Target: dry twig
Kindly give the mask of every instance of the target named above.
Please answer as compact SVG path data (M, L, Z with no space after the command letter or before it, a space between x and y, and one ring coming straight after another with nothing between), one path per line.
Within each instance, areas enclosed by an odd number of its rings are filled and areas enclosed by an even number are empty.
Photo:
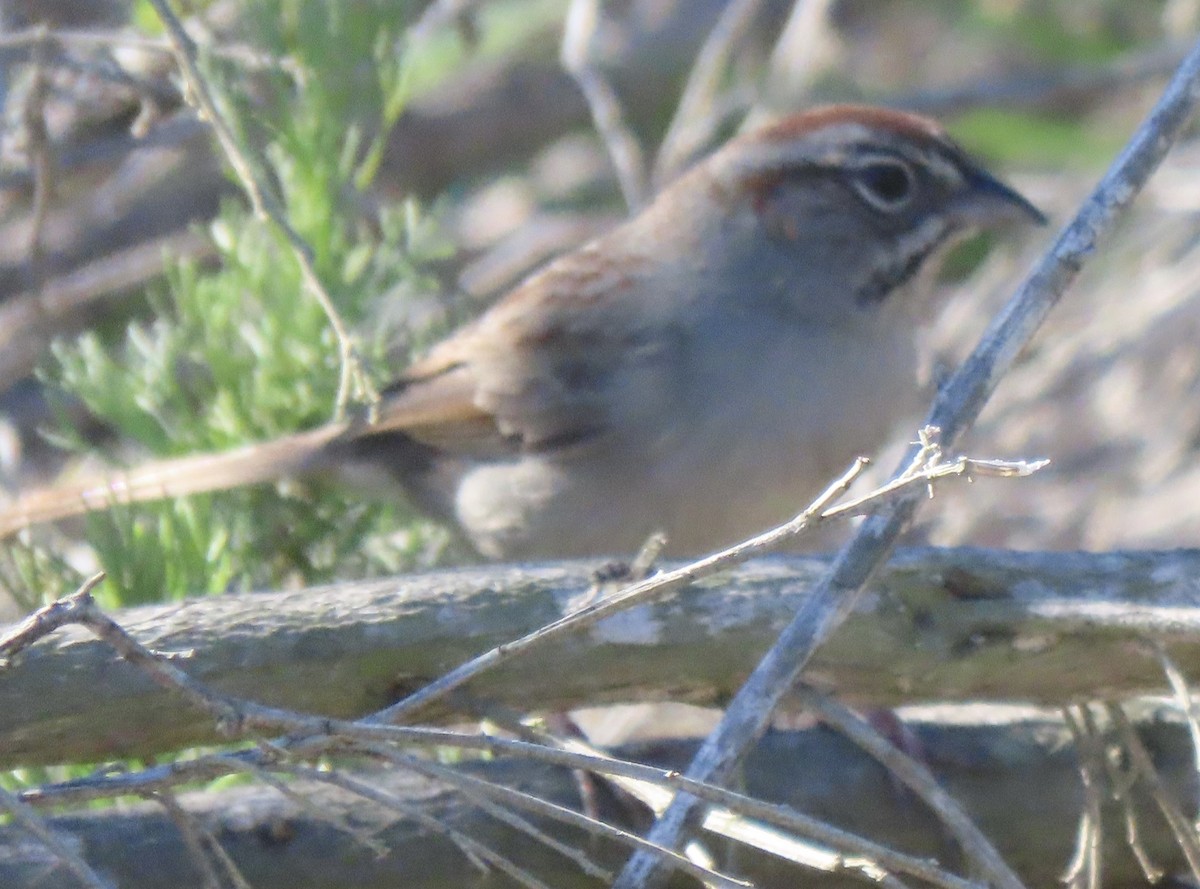
M1108 703L1105 708L1117 731L1123 747L1130 756L1134 772L1140 782L1144 784L1168 824L1190 868L1193 879L1200 880L1200 842L1195 825L1184 816L1177 801L1161 780L1149 754L1134 730L1123 710L1118 704Z
M179 803L174 793L169 790L161 790L147 796L162 807L176 827L192 859L202 876L204 889L222 889L220 877L205 847L206 838L198 827L194 819Z
M632 606L652 602L699 580L742 563L755 556L770 552L822 522L861 513L870 507L901 495L913 486L928 487L937 479L984 474L1013 477L1027 476L1046 465L1045 461L1013 461L979 460L963 457L944 461L935 429L923 430L924 441L904 472L882 487L845 503L834 505L866 467L866 458L860 458L792 521L712 555L632 585L588 607L470 660L375 716L379 721L396 722L411 717L414 712L452 691L474 677L536 647L567 634L576 633Z
M845 736L879 762L896 778L930 808L954 838L976 871L993 875L1006 873L1013 882L1017 879L993 845L975 825L959 804L948 794L925 766L895 746L849 708L830 697L809 689L802 692L806 707L832 728Z
M1101 853L1103 789L1103 775L1105 758L1103 744L1086 704L1075 708L1063 707L1064 720L1074 739L1079 762L1079 772L1084 794L1084 802L1080 816L1074 853L1064 872L1062 879L1071 889L1098 889L1101 885L1103 858Z
M453 828L423 811L421 807L411 805L365 782L334 770L324 770L287 763L282 769L293 775L340 788L371 802L406 819L410 819L424 826L434 834L446 836L463 854L466 859L483 875L488 875L490 865L497 865L508 873L507 863L499 864L501 860L494 852L471 837Z
M593 43L600 13L599 0L572 0L564 26L560 57L563 66L575 79L586 98L596 130L603 140L615 169L627 207L632 214L645 205L649 197L643 153L636 137L625 122L619 99L611 85L596 65L593 55Z
M722 11L696 58L673 117L659 149L655 165L654 178L656 185L660 187L680 172L707 142L719 117L717 110L721 79L735 50L742 41L758 16L763 5L762 0L732 0Z

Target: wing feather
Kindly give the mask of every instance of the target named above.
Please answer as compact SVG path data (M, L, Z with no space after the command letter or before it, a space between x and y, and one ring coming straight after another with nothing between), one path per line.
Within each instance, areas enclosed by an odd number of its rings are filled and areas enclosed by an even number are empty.
M585 250L572 255L570 264L554 263L533 276L473 323L438 345L427 357L414 363L400 380L386 391L375 423L356 428L350 435L361 438L399 433L450 456L479 460L578 445L602 435L607 427L613 398L612 377L637 371L641 331L625 322L624 315L637 315L631 299L636 293L625 270L617 281L596 255Z

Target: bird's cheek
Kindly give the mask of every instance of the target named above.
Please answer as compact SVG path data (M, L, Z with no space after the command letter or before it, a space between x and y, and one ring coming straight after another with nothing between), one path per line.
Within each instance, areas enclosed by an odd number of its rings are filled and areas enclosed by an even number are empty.
M776 202L770 202L763 207L759 214L760 224L764 233L772 240L788 243L794 243L799 240L801 233L799 222L794 214L787 212Z
M799 240L801 233L799 217L795 209L774 190L769 189L756 192L752 200L751 205L759 230L770 240L787 243L793 243Z

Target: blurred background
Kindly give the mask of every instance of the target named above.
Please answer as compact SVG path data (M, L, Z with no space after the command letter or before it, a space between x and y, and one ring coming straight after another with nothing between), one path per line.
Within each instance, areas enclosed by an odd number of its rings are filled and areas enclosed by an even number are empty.
M1090 189L1147 111L1200 28L1200 0L668 0L306 3L300 0L179 4L219 104L261 178L314 249L318 270L355 334L371 375L380 386L421 347L476 313L538 264L604 230L627 214L619 174L642 170L652 189L746 124L828 101L868 101L931 113L1050 215L1048 229L963 245L948 261L928 338L929 390L965 352ZM0 485L9 493L85 468L235 446L323 422L331 416L338 375L338 347L278 233L254 216L205 124L187 104L157 18L147 3L113 0L0 2ZM1005 382L962 449L974 457L1051 458L1051 466L1031 479L946 486L926 509L911 541L1043 549L1194 546L1200 529L1200 144L1180 144ZM288 484L97 515L2 546L3 584L23 608L100 566L110 574L107 595L123 604L191 593L357 577L472 558L458 542L399 503L373 503L318 483ZM625 141L601 138L580 79L610 94ZM877 461L884 472L920 423L915 416Z

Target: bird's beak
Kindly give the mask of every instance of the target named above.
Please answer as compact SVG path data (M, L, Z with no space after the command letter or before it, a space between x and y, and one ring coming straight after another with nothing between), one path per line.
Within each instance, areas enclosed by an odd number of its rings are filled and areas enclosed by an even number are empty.
M995 228L1010 224L1032 222L1042 226L1047 220L1043 213L1018 192L982 169L974 168L967 173L967 186L955 206L956 215L963 225L984 228Z

